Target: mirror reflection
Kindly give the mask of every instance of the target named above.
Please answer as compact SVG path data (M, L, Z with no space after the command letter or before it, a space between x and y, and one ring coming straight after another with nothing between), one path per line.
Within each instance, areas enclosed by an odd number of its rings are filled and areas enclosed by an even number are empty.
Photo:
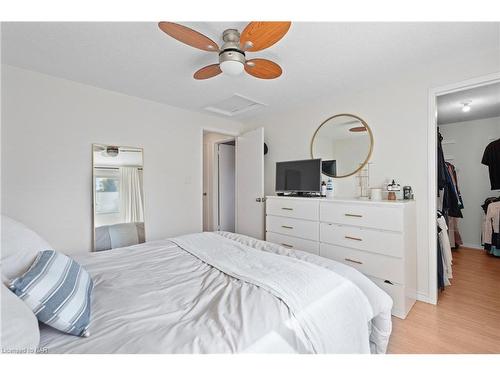
M338 178L350 176L360 170L367 162L371 154L373 140L371 131L367 124L360 118L354 115L343 114L329 117L320 125L314 134L311 145L311 158L322 158L322 171L325 175Z
M128 246L145 242L144 213L143 170L143 148L128 147L109 145L93 144L93 188L94 240L94 250L99 251Z

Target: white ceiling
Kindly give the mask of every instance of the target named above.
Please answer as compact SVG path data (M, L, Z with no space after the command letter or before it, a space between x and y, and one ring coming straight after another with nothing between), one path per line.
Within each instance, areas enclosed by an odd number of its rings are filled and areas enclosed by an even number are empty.
M499 49L500 41L499 23L313 23L295 22L283 39L270 48L261 52L247 54L248 58L261 57L271 59L282 66L284 74L276 80L260 80L245 74L235 77L221 75L205 81L196 81L191 76L200 67L217 62L217 54L194 49L171 38L159 30L156 23L89 22L83 23L2 23L2 62L8 64L192 110L201 111L206 107L237 93L265 104L261 109L240 114L237 118L246 118L259 114L284 110L325 95L355 87L360 89L368 81L406 72L438 60L458 58L464 54L475 54ZM184 24L205 34L220 44L222 31L228 28L243 29L247 22L193 23L185 22Z
M496 117L500 116L500 83L496 83L448 94L438 97L437 101L438 105L438 125L444 124L475 120ZM463 113L462 108L464 102L470 102L471 111Z

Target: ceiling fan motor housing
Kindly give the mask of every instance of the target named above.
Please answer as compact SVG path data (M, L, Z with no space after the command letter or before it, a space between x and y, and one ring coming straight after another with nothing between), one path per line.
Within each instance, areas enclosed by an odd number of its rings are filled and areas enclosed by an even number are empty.
M245 64L246 59L244 51L241 50L240 45L240 33L235 29L226 29L223 34L223 38L224 44L223 44L219 53L219 63L227 61L236 61Z

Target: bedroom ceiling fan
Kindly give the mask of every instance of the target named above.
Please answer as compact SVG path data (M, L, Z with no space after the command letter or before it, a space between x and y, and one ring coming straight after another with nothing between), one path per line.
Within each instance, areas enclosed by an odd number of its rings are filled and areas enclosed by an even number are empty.
M241 34L235 29L227 29L222 33L223 44L220 48L215 42L206 36L185 26L170 22L159 22L158 26L164 32L175 39L193 47L210 52L217 52L219 56L219 63L205 66L194 73L194 79L201 80L211 78L220 74L237 75L245 71L252 76L263 79L273 79L279 77L282 73L281 67L272 61L266 59L258 58L246 60L246 52L255 52L263 50L275 44L288 32L291 22L250 22L245 28Z

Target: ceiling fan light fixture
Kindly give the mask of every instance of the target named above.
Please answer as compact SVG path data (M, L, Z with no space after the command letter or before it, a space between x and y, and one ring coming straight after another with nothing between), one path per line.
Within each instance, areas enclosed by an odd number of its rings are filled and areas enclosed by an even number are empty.
M242 62L227 60L229 61L224 61L220 64L220 68L224 74L226 74L232 76L240 75L244 70L244 66Z
M219 52L219 64L213 64L202 67L193 74L193 78L197 80L203 80L214 77L222 73L232 76L237 76L244 71L254 77L261 79L273 79L279 77L282 73L281 66L268 59L256 58L247 62L245 52L257 52L270 47L283 38L290 28L291 22L257 21L250 22L241 33L236 29L225 29L222 36L224 44L220 47L210 38L188 27L172 22L160 21L158 25L161 31L180 42L198 49L211 52Z

